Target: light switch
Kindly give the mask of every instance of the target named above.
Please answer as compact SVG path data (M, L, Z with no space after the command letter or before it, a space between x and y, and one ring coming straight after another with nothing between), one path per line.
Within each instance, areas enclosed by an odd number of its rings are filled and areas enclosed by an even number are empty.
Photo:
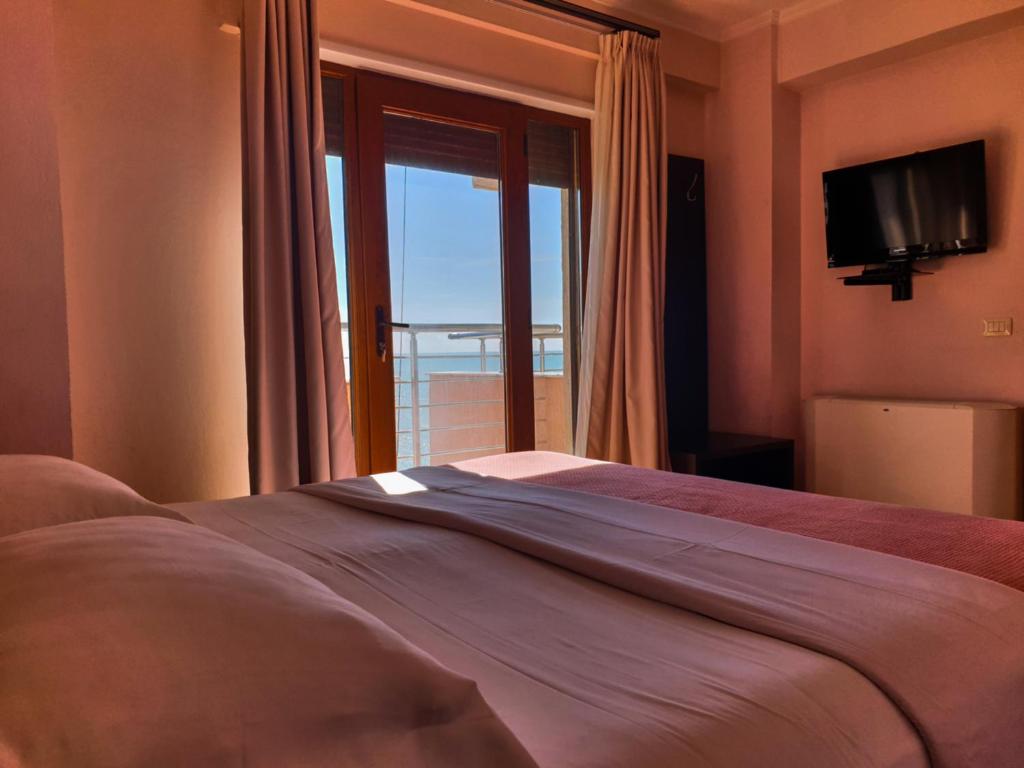
M984 320L984 336L1008 336L1012 335L1012 327L1013 323L1012 318L988 318Z

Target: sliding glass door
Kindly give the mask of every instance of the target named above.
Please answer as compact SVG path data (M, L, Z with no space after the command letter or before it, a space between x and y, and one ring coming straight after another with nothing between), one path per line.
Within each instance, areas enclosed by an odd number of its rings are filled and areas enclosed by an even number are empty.
M507 449L503 350L506 344L502 271L503 254L500 155L501 135L495 131L385 111L383 116L388 258L390 277L391 317L402 324L390 327L390 361L394 379L396 461L399 469L424 464L437 464Z
M361 471L383 471L531 448L571 449L586 197L580 159L586 150L587 121L531 109L515 104L378 75L325 68L325 101L333 222L344 318L351 339L346 344Z

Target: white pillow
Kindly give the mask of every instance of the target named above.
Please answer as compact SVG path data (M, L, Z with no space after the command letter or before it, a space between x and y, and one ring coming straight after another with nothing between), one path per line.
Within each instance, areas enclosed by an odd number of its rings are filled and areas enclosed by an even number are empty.
M60 457L36 455L0 455L0 536L57 524L104 517L147 515L185 521L180 514L145 499L129 487L109 476L78 463Z

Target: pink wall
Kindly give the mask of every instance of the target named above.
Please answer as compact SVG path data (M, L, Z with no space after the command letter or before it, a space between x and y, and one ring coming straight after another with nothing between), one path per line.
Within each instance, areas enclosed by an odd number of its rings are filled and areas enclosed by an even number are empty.
M71 351L72 418L76 459L118 477L155 501L169 501L241 495L248 491L242 304L239 39L217 30L230 17L208 0L150 3L122 0L63 0L56 9L59 132Z
M72 448L69 391L69 365L57 142L52 103L54 87L52 12L50 0L4 4L0 50L0 183L0 453L44 453L70 456Z
M714 430L770 434L772 430L773 350L773 130L773 31L766 27L722 45L720 89L707 95L706 157L708 294L710 422Z
M376 54L395 56L415 62L592 102L597 45L594 33L542 15L477 0L319 0L320 34L325 42L347 45ZM705 88L716 88L719 74L718 43L666 24L653 22L625 9L619 13L640 22L653 24L662 30L662 61L667 74ZM497 30L501 28L514 31L514 36Z
M771 434L790 437L799 437L801 424L800 391L801 383L800 341L802 334L800 304L801 294L800 205L801 99L796 93L773 82L772 93L772 336L772 411Z
M666 113L668 150L670 154L700 158L704 158L706 152L705 129L705 100L707 91L673 77L667 77L666 82Z
M320 32L325 43L352 46L375 56L393 57L449 71L465 73L483 80L512 84L530 92L541 92L593 104L596 58L586 56L586 40L596 52L596 35L564 32L573 28L545 17L501 7L476 7L477 0L437 4L441 8L465 9L465 14L453 12L451 17L426 12L419 7L381 0L319 0ZM704 95L719 83L719 48L717 43L659 23L663 29L662 58L667 77L666 100L669 152L698 157L704 156ZM466 23L474 13L483 17L493 13L494 22L515 23L521 37L509 36L479 23ZM566 49L551 47L537 42L562 30Z
M797 94L777 85L778 29L769 25L722 44L720 89L707 95L707 130L709 357L710 426L713 430L788 436L797 436L800 422L800 309L799 192L800 100Z
M319 0L320 36L326 41L341 43L430 65L470 73L479 77L495 79L531 88L541 86L547 91L577 99L592 98L594 62L583 57L456 21L385 0Z
M803 95L802 154L803 394L838 393L941 399L988 399L1024 403L1024 173L1024 29L1020 27L810 90ZM991 247L987 254L948 258L924 266L937 274L915 280L913 302L892 303L885 288L843 287L834 277L847 271L826 270L819 174L826 169L979 138L986 138ZM983 317L1016 316L1019 327L1009 338L984 338L981 333Z
M780 27L781 45L779 61L779 81L804 87L875 67L896 62L1024 23L1024 1L1015 0L847 0L825 3L793 18Z

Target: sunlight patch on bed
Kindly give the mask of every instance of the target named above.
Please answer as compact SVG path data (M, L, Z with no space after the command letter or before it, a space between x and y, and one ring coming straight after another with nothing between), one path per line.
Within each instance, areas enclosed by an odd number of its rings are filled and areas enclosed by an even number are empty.
M380 487L384 491L389 495L403 495L416 492L428 490L426 486L411 478L401 472L396 471L369 475Z

